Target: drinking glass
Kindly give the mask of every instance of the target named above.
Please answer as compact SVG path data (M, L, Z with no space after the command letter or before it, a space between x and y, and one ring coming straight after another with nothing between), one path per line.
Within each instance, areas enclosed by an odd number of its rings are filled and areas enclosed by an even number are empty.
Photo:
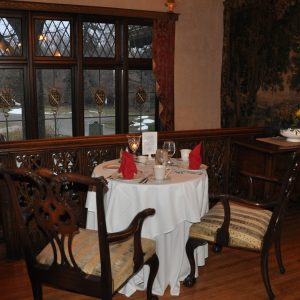
M171 164L172 164L171 159L171 157L175 154L176 150L175 142L173 141L164 141L163 146L162 148L166 150L168 154L168 162L166 163Z
M160 165L166 165L168 161L168 154L166 150L164 149L157 149L155 157L155 164Z
M140 144L140 140L141 136L140 135L136 136L132 135L127 135L128 143L130 149L134 155L135 155L135 154L138 149Z

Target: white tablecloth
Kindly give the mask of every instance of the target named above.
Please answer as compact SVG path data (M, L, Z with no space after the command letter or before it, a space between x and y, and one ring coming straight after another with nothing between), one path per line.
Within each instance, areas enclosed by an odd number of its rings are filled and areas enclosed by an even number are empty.
M144 223L142 231L142 237L148 238L156 240L156 250L159 260L159 270L153 286L153 294L162 295L169 284L171 295L179 295L180 289L180 283L188 274L190 269L185 250L185 246L188 236L191 223L200 221L201 217L208 209L208 178L205 170L200 174L193 174L179 173L175 172L177 167L173 167L168 179L163 182L157 182L152 178L145 184L134 182L118 180L109 180L108 185L109 190L105 196L105 205L107 228L108 232L113 232L125 229L137 213L146 208L153 208L157 211L155 215L147 218ZM125 295L129 296L137 290L145 290L149 271L146 266L139 274L132 279L121 291ZM97 223L95 193L90 191L87 197L86 206L88 210L87 221L87 229L97 229ZM197 266L204 265L207 254L207 246L201 246L195 252ZM103 163L95 168L92 176L107 176L116 171L104 167L109 163ZM137 164L138 168L144 172L145 176L152 172L152 165Z

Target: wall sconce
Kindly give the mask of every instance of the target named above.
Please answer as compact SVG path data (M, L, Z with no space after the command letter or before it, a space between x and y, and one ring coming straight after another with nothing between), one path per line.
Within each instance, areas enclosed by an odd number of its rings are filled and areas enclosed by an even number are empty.
M168 12L172 13L173 12L176 5L175 0L167 0L165 3L166 8L167 6Z

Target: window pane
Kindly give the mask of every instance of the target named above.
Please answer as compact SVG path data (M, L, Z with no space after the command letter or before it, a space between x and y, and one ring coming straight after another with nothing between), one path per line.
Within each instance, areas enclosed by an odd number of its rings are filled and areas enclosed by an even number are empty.
M132 70L128 71L129 79L129 132L154 131L155 129L155 81L153 73L151 70Z
M24 139L23 133L24 119L23 115L24 95L24 78L23 69L0 69L0 140L20 140Z
M17 18L10 18L0 17L0 56L22 56L22 48L21 19Z
M83 49L84 57L115 57L115 24L101 23L83 22Z
M71 76L71 69L38 69L36 72L37 100L38 108L38 116L39 136L40 138L61 137L72 136L72 107Z
M61 20L35 20L35 38L36 56L54 56L58 57L63 56L71 56L70 27L70 22Z
M85 129L85 135L87 136L105 134L115 134L115 121L116 117L115 110L115 70L84 70L84 107Z
M129 25L128 28L128 54L129 58L151 58L152 56L152 27L150 26L133 25Z

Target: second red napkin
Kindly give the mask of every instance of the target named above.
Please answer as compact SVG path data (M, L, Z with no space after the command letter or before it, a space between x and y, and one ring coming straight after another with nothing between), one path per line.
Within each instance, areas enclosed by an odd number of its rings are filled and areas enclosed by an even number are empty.
M199 169L202 162L201 151L201 144L197 144L194 149L190 152L189 157L189 169L194 170L195 170Z
M123 178L126 179L133 179L135 175L136 173L137 175L137 168L132 155L126 151L125 150L122 154L121 160L121 164L119 168L119 172L122 173Z

